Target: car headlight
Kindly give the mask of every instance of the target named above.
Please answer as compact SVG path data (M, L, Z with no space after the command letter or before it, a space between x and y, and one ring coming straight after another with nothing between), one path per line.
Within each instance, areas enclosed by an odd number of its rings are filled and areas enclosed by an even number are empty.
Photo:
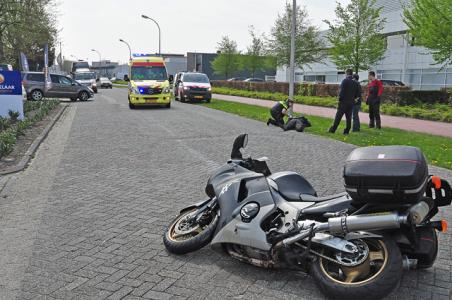
M207 90L210 92L212 90L211 86L210 88L209 86Z
M130 90L131 93L136 94L140 94L139 89L138 91L137 87L131 87Z
M189 90L191 88L187 86L182 87L185 89L183 90Z
M165 94L170 93L170 87L166 87L162 89L164 90L161 92Z

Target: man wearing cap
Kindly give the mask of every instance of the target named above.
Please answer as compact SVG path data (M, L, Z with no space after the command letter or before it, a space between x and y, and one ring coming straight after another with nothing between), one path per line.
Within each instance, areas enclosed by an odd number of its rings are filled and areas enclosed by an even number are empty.
M267 126L270 124L283 128L284 124L284 116L290 116L291 114L291 110L293 106L293 100L289 99L285 99L287 100L277 102L271 109L270 112L272 118L269 118L267 122Z

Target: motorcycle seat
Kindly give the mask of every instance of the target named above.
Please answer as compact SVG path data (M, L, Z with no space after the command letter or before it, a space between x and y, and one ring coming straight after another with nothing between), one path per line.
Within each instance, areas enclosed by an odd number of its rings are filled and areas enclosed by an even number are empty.
M325 197L320 197L311 202L316 202L315 204L306 208L302 210L302 214L309 215L322 215L325 213L333 212L337 212L342 210L349 209L351 205L352 199L348 194L344 192L344 193L337 194ZM309 199L304 201L310 201Z
M305 194L300 194L300 197L302 201L313 202L322 202L336 199L341 198L346 195L348 196L349 195L345 192L321 197L316 197L311 195Z
M317 197L317 193L309 182L302 176L297 173L293 172L279 172L271 175L268 178L273 181L276 185L276 190L288 201L294 201L296 202L305 201L301 199L301 195L306 195L315 198Z

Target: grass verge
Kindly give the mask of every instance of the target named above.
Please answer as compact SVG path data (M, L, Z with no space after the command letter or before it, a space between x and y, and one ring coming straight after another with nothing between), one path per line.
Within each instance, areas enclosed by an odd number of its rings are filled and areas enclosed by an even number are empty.
M409 105L405 106L389 103L383 103L381 106L381 112L387 115L400 116L427 120L447 122L452 123L452 106L445 104L427 104ZM261 92L227 88L219 87L213 87L213 93L237 96L261 99L279 101L287 99L287 95L282 93ZM305 96L296 95L295 94L294 99L296 103L315 106L328 107L337 107L337 98L333 97ZM361 109L365 112L368 112L368 106L364 104Z
M352 133L346 137L340 134L345 125L343 121L336 134L327 133L327 129L332 125L332 119L314 116L307 116L313 126L306 129L306 132L326 137L359 146L392 145L406 145L418 147L422 150L431 165L435 165L449 169L452 169L452 139L444 137L430 135L426 134L410 132L398 129L388 128L384 128L381 130L366 128L364 125L359 133ZM264 107L213 99L211 103L206 103L202 105L210 108L220 110L263 122L267 121L269 116L269 109Z

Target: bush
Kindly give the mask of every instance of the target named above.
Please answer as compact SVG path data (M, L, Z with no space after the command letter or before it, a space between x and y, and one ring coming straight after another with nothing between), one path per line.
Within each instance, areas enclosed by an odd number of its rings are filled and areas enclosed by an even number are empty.
M442 91L403 91L399 92L399 100L397 104L404 105L434 104L436 103L445 104L452 104L452 99L451 94L444 90Z
M12 150L16 141L16 137L15 130L11 128L9 129L4 131L0 133L0 158L1 158L9 154Z
M0 117L0 132L5 130L9 128L10 126L10 122L8 118Z
M17 122L20 115L21 114L17 111L14 111L10 110L9 109L8 114L10 118L10 122L12 123L16 123Z
M24 103L24 109L26 117L23 121L18 120L19 113L10 111L9 114L11 118L4 118L0 117L0 158L7 155L12 151L18 137L25 134L25 130L32 125L42 119L59 104L59 100L46 100L48 101L34 102L30 102L28 101ZM33 116L30 116L31 112Z

